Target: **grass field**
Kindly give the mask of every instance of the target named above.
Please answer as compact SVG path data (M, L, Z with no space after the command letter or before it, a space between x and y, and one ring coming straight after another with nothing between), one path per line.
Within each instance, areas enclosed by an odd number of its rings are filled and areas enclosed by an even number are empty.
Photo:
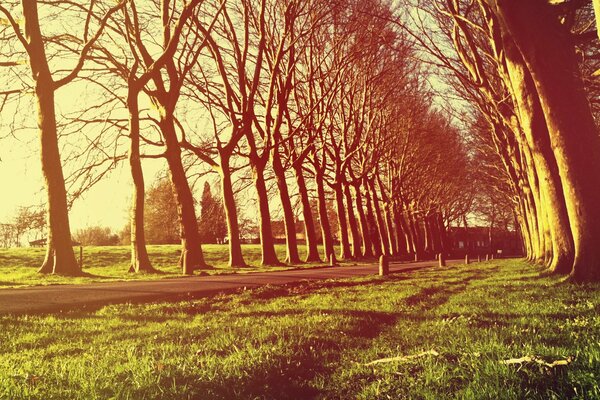
M180 245L149 245L148 251L154 267L159 270L160 274L148 274L144 273L134 274L128 273L130 258L130 246L94 246L84 247L84 255L83 259L85 276L79 277L46 276L36 273L44 258L45 248L20 248L0 249L0 289L13 287L55 284L72 284L105 281L135 280L144 279L158 279L181 276L181 271L177 264L180 253ZM228 250L227 245L203 245L203 251L206 262L215 268L206 272L210 274L237 273L282 270L292 268L306 268L318 266L323 264L308 264L269 266L260 266L261 253L259 245L243 245L242 248L248 268L239 268L233 269L227 266L228 260ZM285 245L276 245L276 251L281 261L285 260ZM301 259L305 256L303 247L299 248Z
M377 276L348 280L307 283L281 287L267 287L209 299L172 303L108 306L98 310L47 316L0 317L0 399L155 399L316 398L339 399L451 399L455 398L530 399L600 398L600 285L577 286L552 277L540 277L539 270L521 261L506 260L436 269L425 269L383 278ZM509 364L503 361L529 356L533 361ZM378 359L397 358L371 364Z

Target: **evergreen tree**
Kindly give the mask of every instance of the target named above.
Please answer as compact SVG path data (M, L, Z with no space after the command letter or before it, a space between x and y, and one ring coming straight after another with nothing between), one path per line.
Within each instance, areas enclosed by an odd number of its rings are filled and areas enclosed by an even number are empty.
M200 203L201 209L201 214L199 222L199 228L201 237L203 243L223 243L223 241L227 235L227 229L225 211L217 193L213 196L209 182L205 182Z

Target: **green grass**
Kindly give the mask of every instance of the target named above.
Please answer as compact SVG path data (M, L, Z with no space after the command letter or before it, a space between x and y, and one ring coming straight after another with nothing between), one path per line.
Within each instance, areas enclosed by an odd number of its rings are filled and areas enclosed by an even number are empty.
M149 245L148 249L149 255L154 267L159 270L159 274L140 273L136 274L128 273L130 258L130 246L85 246L83 259L85 276L77 277L70 277L38 274L37 270L44 259L45 249L41 248L20 248L0 249L0 288L56 284L75 284L105 281L111 281L160 279L181 276L181 270L177 265L180 253L180 245ZM283 270L293 268L307 268L324 265L322 264L307 264L268 266L260 266L261 254L259 245L242 245L243 254L248 267L234 269L227 266L228 260L228 245L203 245L203 251L206 262L215 268L204 272L212 274L257 272ZM276 251L280 260L285 260L285 245L275 245ZM304 247L299 248L301 258L305 257ZM79 247L76 256L79 257Z
M0 399L153 399L316 398L339 399L452 399L456 398L497 399L600 399L600 285L574 285L553 277L540 277L540 270L521 261L509 260L436 269L432 268L382 278L375 276L357 279L307 283L278 287L269 287L201 300L141 305L115 305L93 310L45 316L0 317ZM501 360L533 355L549 362L572 357L570 365L551 368L532 363L505 365ZM439 353L372 365L364 365L380 358L415 355L432 350Z

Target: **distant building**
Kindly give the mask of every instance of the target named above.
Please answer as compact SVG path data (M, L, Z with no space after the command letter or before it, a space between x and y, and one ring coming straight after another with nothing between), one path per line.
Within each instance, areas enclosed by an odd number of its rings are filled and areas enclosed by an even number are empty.
M518 232L495 228L491 230L487 227L469 227L466 229L463 227L450 227L448 231L448 239L454 253L459 254L493 254L501 256L513 256L522 255L523 251L520 237Z

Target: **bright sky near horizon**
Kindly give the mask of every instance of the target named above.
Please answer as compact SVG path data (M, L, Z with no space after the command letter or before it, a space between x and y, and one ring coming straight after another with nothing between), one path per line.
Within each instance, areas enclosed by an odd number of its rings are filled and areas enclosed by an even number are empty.
M44 202L46 196L43 181L38 152L25 148L24 143L15 144L13 139L10 144L5 142L0 150L0 181L5 189L0 197L0 223L9 223L14 216L18 207L38 205ZM80 199L76 200L70 213L71 228L75 230L88 226L98 225L111 227L115 231L121 230L127 221L130 193L130 180L127 169L122 164L111 173L109 177L101 181ZM154 177L147 167L145 174L149 184ZM160 168L154 165L155 172Z

